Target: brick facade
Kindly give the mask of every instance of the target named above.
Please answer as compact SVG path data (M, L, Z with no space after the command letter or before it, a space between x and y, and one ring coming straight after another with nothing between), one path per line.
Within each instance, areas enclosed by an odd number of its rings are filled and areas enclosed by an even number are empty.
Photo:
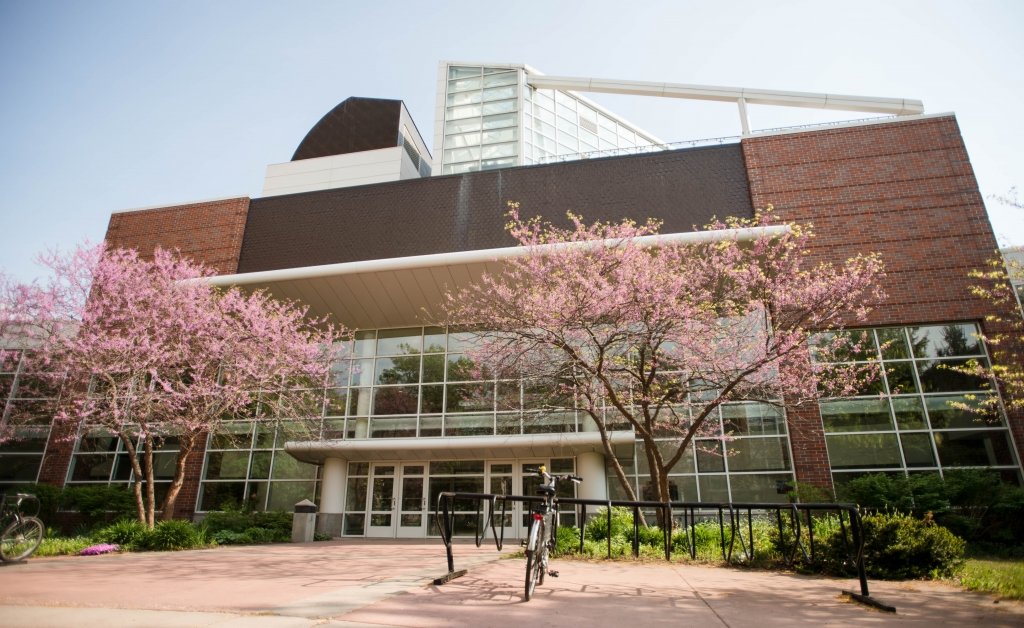
M176 249L184 256L208 266L217 274L232 274L236 272L249 208L249 197L228 199L117 213L111 216L105 240L112 247L137 249L143 256L150 256L155 248Z
M884 258L886 299L875 307L864 325L893 325L968 320L981 322L986 333L995 331L983 323L991 305L970 295L969 271L982 268L996 254L997 245L956 120L952 115L749 138L742 142L749 176L752 202L758 209L772 204L782 220L814 224L815 235L810 248L813 261L841 261L860 253L877 252ZM815 408L789 412L797 479L825 486L831 484L820 413ZM1009 418L1019 451L1024 440L1024 417L1014 416Z
M184 256L208 266L217 274L231 274L236 272L248 211L249 197L237 198L123 212L112 214L104 241L112 247L136 249L145 258L150 258L155 247L178 250ZM74 448L75 430L73 426L57 424L52 431L39 475L39 482L60 486L65 483ZM199 479L206 441L189 462L189 472L176 508L182 516L191 515L198 492Z
M156 246L174 249L222 274L501 246L504 199L522 200L527 211L573 209L598 213L587 218L615 219L620 211L643 212L666 219L666 231L684 231L706 220L706 213L749 215L750 208L773 205L781 219L813 224L816 236L811 245L812 261L840 261L860 253L879 252L886 266L885 298L860 325L912 325L964 320L981 322L986 333L997 331L984 321L990 305L970 295L968 272L983 267L998 247L954 116L934 117L752 137L737 146L504 170L257 199L238 198L113 214L105 240L112 246L135 248L147 257ZM816 404L787 411L797 480L826 487L832 483L823 425ZM41 473L41 481L63 484L71 454L70 440L54 432ZM192 455L174 515L191 516L197 500L205 447L199 447ZM1024 435L1024 415L1009 416L1020 458Z

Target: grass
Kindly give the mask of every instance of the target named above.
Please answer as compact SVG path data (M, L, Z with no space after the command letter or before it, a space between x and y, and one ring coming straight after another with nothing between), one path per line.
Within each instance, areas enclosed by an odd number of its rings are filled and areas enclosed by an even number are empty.
M94 544L95 542L92 538L84 536L72 537L53 537L47 536L42 542L36 551L33 556L38 557L72 555L77 555L81 550Z
M1024 560L1018 559L984 559L972 558L967 560L965 565L959 577L959 583L969 590L993 594L1005 599L1024 600Z

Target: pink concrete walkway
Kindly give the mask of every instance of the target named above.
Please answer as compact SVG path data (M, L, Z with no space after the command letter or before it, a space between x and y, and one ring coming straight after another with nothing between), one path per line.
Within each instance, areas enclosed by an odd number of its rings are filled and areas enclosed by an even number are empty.
M429 582L447 570L443 547L438 541L418 542L346 540L322 543L223 548L173 553L148 553L32 560L24 564L0 566L0 626L256 626L471 626L677 625L752 628L799 625L870 626L1024 626L1024 605L993 600L933 583L871 583L873 596L898 608L896 616L848 602L839 591L856 587L856 582L783 574L655 562L646 563L554 561L561 577L547 579L531 602L522 602L524 560L502 559L493 547L455 546L456 568L470 568L469 574L437 588Z

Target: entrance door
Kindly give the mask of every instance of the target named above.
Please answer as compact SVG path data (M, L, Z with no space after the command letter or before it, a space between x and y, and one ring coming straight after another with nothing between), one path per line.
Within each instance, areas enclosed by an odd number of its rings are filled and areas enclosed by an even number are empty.
M370 485L368 510L369 520L366 532L366 537L384 537L391 538L395 537L396 519L396 507L397 469L395 464L382 464L374 463L371 467Z
M492 462L488 462L489 484L488 492L500 495L516 495L515 484L513 473L514 462ZM502 503L499 499L495 505L494 526L499 535L503 533L500 527L504 527L503 538L508 539L522 538L515 523L518 519L522 509L522 503L510 501L505 504L506 512L504 520L500 522Z
M425 465L421 464L403 464L401 473L398 521L398 538L419 538L426 536L427 510L424 473Z

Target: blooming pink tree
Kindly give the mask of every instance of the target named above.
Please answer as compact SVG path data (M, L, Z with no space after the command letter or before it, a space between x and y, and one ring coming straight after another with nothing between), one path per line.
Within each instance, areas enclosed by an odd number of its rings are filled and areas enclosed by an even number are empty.
M882 297L878 284L882 264L876 255L861 255L838 266L827 264L808 265L806 250L811 231L794 223L773 231L766 228L774 221L770 210L752 219L710 224L704 234L689 241L652 239L660 225L655 222L587 225L571 213L572 228L566 230L538 220L520 220L517 204L511 204L509 231L528 254L504 260L501 272L483 276L478 283L446 295L447 322L479 328L479 347L471 357L503 375L553 381L551 404L566 398L592 420L603 441L607 457L630 498L637 498L610 445L609 432L619 426L628 426L643 443L656 500L670 500L668 475L697 437L728 438L710 418L726 402L757 401L794 406L822 395L850 394L874 374L870 366L820 366L859 349L859 334L813 334L839 330L866 315L866 303ZM808 347L813 335L820 361L811 361Z
M305 308L274 300L262 293L246 294L237 289L219 290L203 280L205 269L158 248L152 261L142 260L135 251L120 250L80 252L68 258L52 255L47 261L57 279L48 288L35 291L36 304L30 310L37 357L51 373L68 374L59 418L80 423L83 429L100 427L121 437L137 480L133 485L140 520L152 527L155 515L154 453L165 439L176 439L179 447L174 476L161 506L164 518L171 517L184 480L187 462L206 436L221 431L229 420L256 418L272 427L286 421L292 431L319 417L324 386L340 331L320 320L307 320Z

